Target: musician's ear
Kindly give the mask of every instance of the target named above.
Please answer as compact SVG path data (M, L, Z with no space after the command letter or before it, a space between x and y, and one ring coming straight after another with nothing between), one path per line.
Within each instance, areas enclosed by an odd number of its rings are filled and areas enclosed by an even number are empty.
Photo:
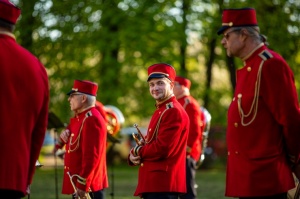
M87 96L88 95L84 94L80 97L82 97L81 100L82 103L85 103L87 100Z

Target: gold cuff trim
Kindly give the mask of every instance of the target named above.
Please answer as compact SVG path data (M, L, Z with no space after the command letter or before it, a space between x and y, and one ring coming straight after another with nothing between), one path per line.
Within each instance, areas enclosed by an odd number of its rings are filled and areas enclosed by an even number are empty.
M86 185L86 179L81 177L82 176L77 176L78 178L77 177L77 182L83 185Z

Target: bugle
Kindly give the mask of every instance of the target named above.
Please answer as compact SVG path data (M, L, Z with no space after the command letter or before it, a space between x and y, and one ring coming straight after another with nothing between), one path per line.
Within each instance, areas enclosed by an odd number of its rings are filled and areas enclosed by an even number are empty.
M136 142L137 145L141 146L145 144L146 142L146 141L143 135L138 127L138 125L136 124L132 125L137 129L138 134L132 133L133 138Z
M77 189L72 179L73 177L73 176L77 176L75 175L72 176L69 171L68 173L67 171L67 173L70 179L70 181L74 190L74 196L75 198L76 194L78 198L79 199L81 198L77 195L77 193ZM90 195L89 194L88 192L86 195L86 197L87 199L91 199Z

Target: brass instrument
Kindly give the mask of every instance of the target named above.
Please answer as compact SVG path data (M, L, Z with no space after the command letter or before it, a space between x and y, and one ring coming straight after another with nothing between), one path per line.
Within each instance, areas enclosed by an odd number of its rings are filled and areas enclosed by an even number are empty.
M72 176L70 173L71 172L67 172L68 175L70 179L70 181L74 190L74 194L78 194L76 193L77 191L76 187L73 181L72 180L73 176L77 176L75 175ZM89 194L88 192L86 195L86 197L87 199L91 199L90 195ZM79 195L78 197L77 195L78 199L80 199Z
M143 135L138 127L138 126L139 125L135 124L132 126L135 127L137 130L138 134L132 133L133 138L136 142L137 145L141 146L145 144L146 142L146 141Z
M103 105L101 102L97 101L95 106L97 109L106 120L107 122L107 131L108 135L114 137L118 134L122 124L125 122L125 119L121 111L116 107L112 105Z

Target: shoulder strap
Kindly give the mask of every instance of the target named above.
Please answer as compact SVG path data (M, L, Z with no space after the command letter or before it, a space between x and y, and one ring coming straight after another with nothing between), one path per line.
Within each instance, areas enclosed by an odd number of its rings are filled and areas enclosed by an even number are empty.
M264 61L269 60L267 59L273 58L273 55L267 50L262 51L259 55Z

